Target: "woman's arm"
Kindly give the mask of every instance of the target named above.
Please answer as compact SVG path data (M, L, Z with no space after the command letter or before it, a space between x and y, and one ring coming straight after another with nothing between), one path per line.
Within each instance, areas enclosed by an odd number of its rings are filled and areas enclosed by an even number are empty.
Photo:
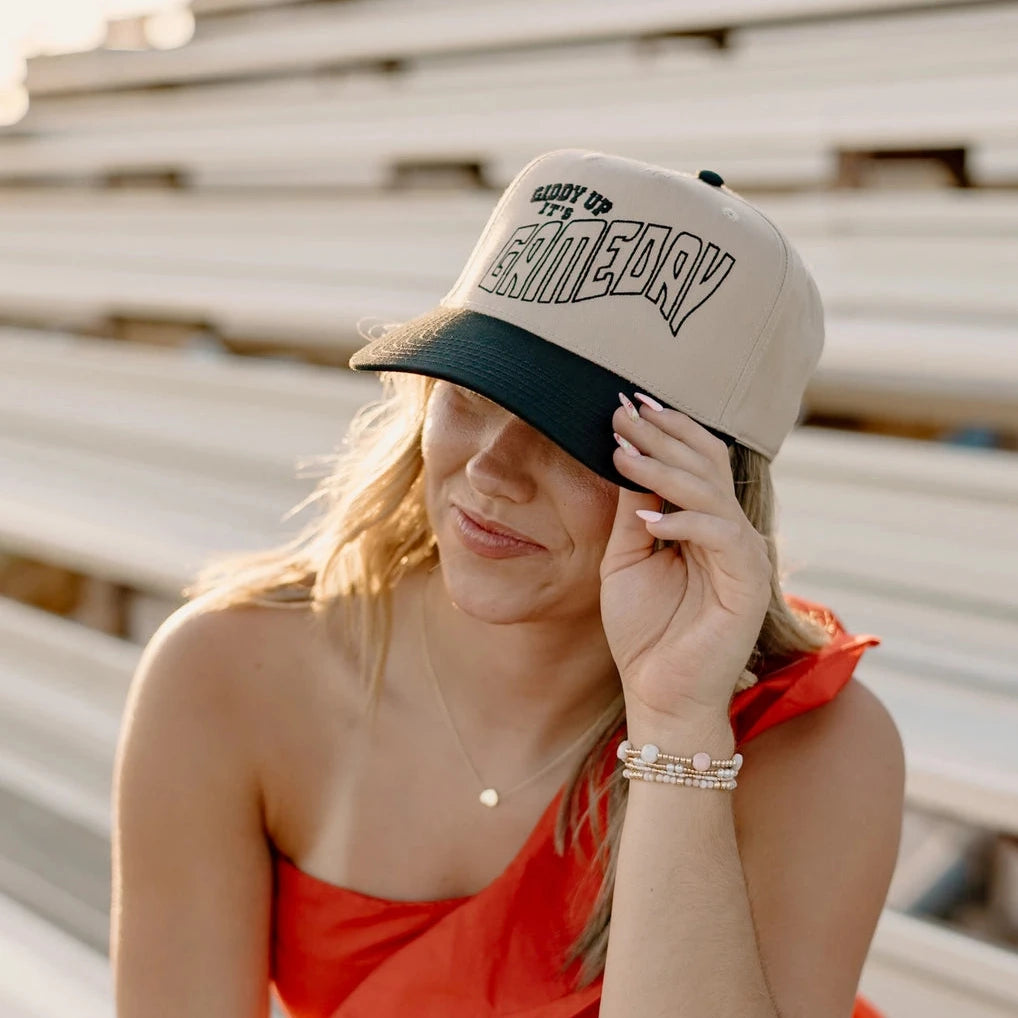
M620 848L600 1018L705 1018L850 1018L861 970L884 902L898 852L904 783L904 760L898 730L878 699L852 681L831 702L763 732L747 748L738 788L730 792L632 780ZM668 723L630 718L629 737L635 746L652 741L666 752L685 754L706 749L714 758L731 757L735 743L727 717Z
M833 701L772 727L752 740L734 792L632 781L620 845L601 1007L602 1018L639 1015L643 1018L849 1018L860 971L887 891L898 849L904 784L901 738L883 707L843 688ZM620 488L616 517L601 565L601 615L626 696L629 740L638 746L651 741L666 753L728 758L735 747L728 714L739 673L755 647L772 598L774 568L766 538L756 530L738 502L728 447L691 418L640 396L641 410L622 394L613 421L619 446L613 457L617 468L653 494ZM678 541L680 551L654 550L655 539ZM664 515L655 508L660 498L682 508Z
M263 831L260 796L248 745L250 726L244 724L234 675L239 671L230 654L229 620L221 615L196 613L188 607L170 617L147 645L131 685L119 742L114 775L113 886L110 947L118 1018L204 1017L263 1018L268 1015L268 973L271 894L271 859Z

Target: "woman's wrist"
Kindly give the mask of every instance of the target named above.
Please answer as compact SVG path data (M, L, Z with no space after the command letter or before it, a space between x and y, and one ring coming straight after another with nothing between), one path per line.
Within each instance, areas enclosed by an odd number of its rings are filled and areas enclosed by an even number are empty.
M642 705L627 706L627 739L637 748L651 742L662 751L678 755L691 755L697 752L708 752L715 760L730 757L735 747L735 738L728 711L701 709L691 710L680 715L664 713Z

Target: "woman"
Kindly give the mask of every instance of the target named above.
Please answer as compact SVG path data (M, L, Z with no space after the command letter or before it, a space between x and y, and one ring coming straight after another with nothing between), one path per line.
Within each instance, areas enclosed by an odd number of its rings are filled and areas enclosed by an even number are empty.
M383 373L388 395L359 414L337 467L315 492L325 511L287 547L210 567L147 647L133 685L117 760L112 949L120 1015L263 1015L268 980L294 1018L512 1014L540 1018L681 1014L762 1018L877 1014L855 991L896 860L904 785L900 737L880 702L851 676L858 658L878 637L848 634L831 610L781 592L768 465L797 419L802 393L823 349L822 308L813 280L779 229L708 170L696 177L601 153L564 149L532 160L503 194L458 281L436 310L373 339L350 363Z

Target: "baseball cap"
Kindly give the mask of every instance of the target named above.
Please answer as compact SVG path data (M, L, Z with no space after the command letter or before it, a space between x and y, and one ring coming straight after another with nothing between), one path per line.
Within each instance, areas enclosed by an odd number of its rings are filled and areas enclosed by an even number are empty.
M611 418L619 403L618 392L641 391L688 415L730 445L737 441L772 460L798 419L804 389L821 355L824 335L822 303L816 285L796 251L774 223L709 169L695 175L623 157L584 149L560 149L537 156L520 171L501 196L456 282L436 307L367 342L348 362L356 370L413 372L445 379L481 394L519 416L597 474L631 490L646 491L614 469Z

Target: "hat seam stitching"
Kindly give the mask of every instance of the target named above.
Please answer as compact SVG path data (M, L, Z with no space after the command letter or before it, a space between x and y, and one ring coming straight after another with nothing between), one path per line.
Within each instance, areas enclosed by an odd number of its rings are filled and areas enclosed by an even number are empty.
M782 233L768 216L759 210L754 209L771 229L780 245L783 258L783 269L780 282L774 297L765 315L758 335L738 377L734 380L721 409L722 420L727 415L734 400L739 399L744 396L756 367L773 338L776 313L785 293L785 288L789 278L792 262L788 245Z

